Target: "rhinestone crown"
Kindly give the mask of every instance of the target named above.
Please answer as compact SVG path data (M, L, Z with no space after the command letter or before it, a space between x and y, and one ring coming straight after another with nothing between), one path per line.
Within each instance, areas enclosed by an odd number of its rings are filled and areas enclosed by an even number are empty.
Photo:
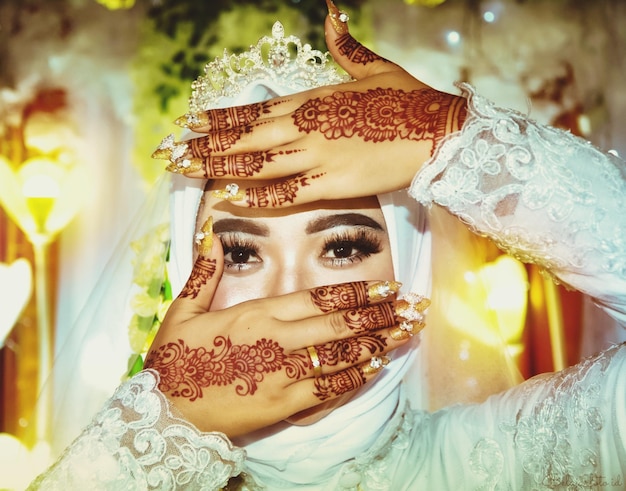
M264 36L246 52L239 54L231 54L226 50L222 56L207 64L202 75L192 84L192 93L189 103L191 113L204 111L215 107L218 100L222 97L235 97L248 85L256 80L270 80L295 91L300 91L324 85L336 84L350 80L349 76L340 73L328 54L311 48L309 44L303 44L299 38L293 35L285 37L283 24L276 22L272 29L272 36Z

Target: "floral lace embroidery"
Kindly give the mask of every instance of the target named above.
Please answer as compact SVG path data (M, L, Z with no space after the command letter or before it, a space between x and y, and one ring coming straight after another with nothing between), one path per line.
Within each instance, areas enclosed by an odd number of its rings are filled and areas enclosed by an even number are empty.
M518 415L515 424L501 424L500 430L511 435L515 446L520 455L520 462L526 476L530 481L532 489L547 490L567 485L569 489L588 489L590 476L597 476L597 467L600 461L599 454L599 435L605 423L599 406L602 402L600 398L600 386L611 359L621 347L617 346L604 352L596 358L590 358L569 369L552 376L548 384L544 376L529 380L528 390L539 390L541 385L545 385L543 391L548 391L530 410ZM575 437L576 443L570 440Z
M202 433L190 424L172 416L167 400L158 390L158 376L155 371L147 370L139 373L119 387L113 396L83 432L48 471L37 479L29 489L43 488L52 490L97 489L178 490L182 489L215 490L224 486L230 477L241 473L245 456L244 450L232 446L222 433Z
M476 443L469 456L470 467L484 484L479 489L509 489L506 483L501 482L504 465L504 455L500 445L513 445L519 460L519 469L523 471L522 488L543 491L558 489L578 490L616 488L614 476L604 476L599 472L600 450L599 434L603 431L605 423L600 406L602 402L601 389L603 378L612 359L620 349L626 349L625 345L613 347L594 358L589 358L575 366L556 374L530 379L517 389L521 392L515 396L521 400L537 401L518 412L515 423L502 422L499 426L500 431L511 440L498 442L490 438L482 438Z
M593 267L597 271L626 275L626 225L623 209L626 204L626 183L624 177L624 163L614 156L603 154L587 142L564 131L536 124L515 111L497 108L492 103L476 94L471 86L462 83L461 87L468 96L469 117L461 131L448 136L439 146L434 156L415 178L410 190L412 196L426 206L436 203L447 208L479 234L490 237L504 250L522 261L534 263L545 269L557 271L565 267ZM532 213L540 209L542 214Z

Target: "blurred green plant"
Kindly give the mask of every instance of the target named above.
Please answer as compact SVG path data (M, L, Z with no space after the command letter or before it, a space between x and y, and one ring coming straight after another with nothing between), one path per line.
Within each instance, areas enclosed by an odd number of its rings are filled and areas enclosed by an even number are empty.
M299 32L291 32L318 49L324 48L324 19L327 13L326 3L322 0L213 0L209 1L187 0L153 0L146 13L155 31L176 42L184 40L159 66L167 77L190 82L197 78L208 61L222 54L221 50L225 47L233 53L241 53L260 36L269 32L275 20L281 20L285 25L290 20L296 24ZM168 84L164 82L155 87L162 108L166 110L169 99L178 95L179 86ZM353 17L358 17L360 9L366 0L341 0L341 6L350 12Z

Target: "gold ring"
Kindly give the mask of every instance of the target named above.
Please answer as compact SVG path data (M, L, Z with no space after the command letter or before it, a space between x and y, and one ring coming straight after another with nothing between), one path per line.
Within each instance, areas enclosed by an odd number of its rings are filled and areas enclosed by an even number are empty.
M320 360L316 348L312 346L307 347L307 351L313 366L313 370L315 378L319 378L322 374L322 369Z

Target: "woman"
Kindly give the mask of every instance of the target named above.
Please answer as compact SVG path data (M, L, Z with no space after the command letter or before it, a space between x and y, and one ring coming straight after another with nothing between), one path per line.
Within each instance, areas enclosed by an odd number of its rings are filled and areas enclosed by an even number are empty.
M81 468L80 481L90 477L98 484L142 483L146 486L216 488L241 473L242 486L276 489L475 489L545 489L622 486L624 473L624 348L617 347L560 374L532 380L477 405L452 406L430 414L401 381L420 358L402 316L421 327L422 296L391 303L394 282L373 290L359 280L391 280L388 262L379 269L382 279L356 275L335 288L320 288L232 306L220 283L222 251L207 225L198 230L198 256L191 277L167 315L145 363L152 371L144 371L122 386L95 421L38 484L63 483L67 490ZM206 196L198 224L210 213L224 241L227 268L221 280L230 281L227 267L251 276L239 299L279 292L252 277L276 261L258 242L273 235L257 221L286 220L284 211L271 212L272 205L293 206L320 199L383 193L409 184L411 174L427 160L410 191L423 202L440 204L503 247L540 264L569 284L584 289L617 317L624 315L623 249L619 244L619 199L625 195L621 164L569 135L536 125L511 112L498 110L471 93L467 110L463 99L431 91L395 66L377 58L350 38L343 18L331 4L327 33L330 50L358 81L334 88L322 88L255 105L187 117L184 124L209 135L184 144L166 140L158 152L170 160L170 170L192 177L279 179L242 191L230 184L219 196L235 202L220 204ZM420 207L408 203L402 192L379 195L384 225L371 199L357 204L358 215L370 217L368 234L379 228L390 230L410 221L416 241L405 251L389 231L395 278L419 295L429 292L430 236ZM180 278L186 252L204 182L189 179L182 192L173 192L174 226L170 269L173 284ZM211 364L221 355L269 346L257 364L222 382L210 377L227 373ZM374 92L399 110L388 120L363 116L362 109ZM315 255L316 261L358 256L353 242L336 243ZM322 413L301 414L327 397L351 399L313 423ZM360 354L348 360L327 354L344 339L356 339ZM297 210L288 220L306 237L316 205L306 211ZM282 93L254 83L250 88L257 100ZM359 186L346 185L345 177L354 172L349 162L360 162ZM391 351L393 360L384 368L365 359ZM384 258L385 241L383 237L372 251L369 257ZM400 266L400 256L411 252L414 272ZM356 115L348 126L331 116L351 112ZM286 290L309 286L288 275ZM295 258L292 247L278 255L282 265ZM297 427L280 422L295 414L305 424ZM241 453L219 430L247 449L245 466ZM394 172L377 170L381 161L395 162ZM589 177L582 177L562 167L564 160ZM264 361L278 358L282 364L274 370ZM345 159L347 138L351 138L349 149L357 158ZM226 309L207 312L212 300ZM172 368L182 368L183 378L172 376ZM167 396L178 419L167 412ZM287 226L279 237L293 239ZM337 290L351 300L340 304ZM378 312L370 323L366 308ZM248 228L240 229L242 214Z

